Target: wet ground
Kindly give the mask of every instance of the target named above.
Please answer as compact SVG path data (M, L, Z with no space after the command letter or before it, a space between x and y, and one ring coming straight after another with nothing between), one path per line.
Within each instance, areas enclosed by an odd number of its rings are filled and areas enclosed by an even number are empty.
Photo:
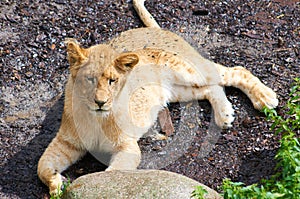
M36 168L39 157L54 136L59 126L63 102L63 91L68 73L68 65L65 58L66 53L63 42L66 37L76 37L85 47L106 41L123 31L142 26L132 6L131 1L68 1L64 0L44 1L25 0L21 1L0 1L0 134L0 198L48 198L47 189L39 180L36 174ZM298 0L236 1L230 0L224 1L192 0L188 1L154 0L145 3L147 7L162 27L182 35L207 58L227 66L241 65L245 67L278 93L279 101L278 113L284 114L281 110L288 97L290 83L296 76L300 76L299 48L300 44L300 4ZM147 167L147 157L157 165L160 157L167 153L166 148L175 142L181 144L183 153L179 151L179 158L175 158L171 164L157 166L163 169L183 174L216 189L226 177L249 184L269 176L272 172L275 163L273 159L278 147L278 139L269 129L270 123L266 121L263 114L253 109L250 101L240 90L226 87L227 98L232 102L237 115L233 128L212 135L214 128L211 124L211 106L205 101L183 104L171 104L170 108L176 131L167 141L155 141L150 137L143 138L140 143L144 153L144 160L141 167ZM72 179L87 173L104 170L105 166L96 161L91 155L88 155L64 173ZM150 155L157 152L155 158Z

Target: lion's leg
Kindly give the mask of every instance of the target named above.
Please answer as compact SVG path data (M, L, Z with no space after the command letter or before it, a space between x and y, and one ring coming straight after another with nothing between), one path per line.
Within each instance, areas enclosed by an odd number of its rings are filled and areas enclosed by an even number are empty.
M220 83L224 86L231 86L239 88L241 90L249 97L253 104L256 109L260 110L265 106L269 108L275 108L278 104L278 100L276 96L276 93L271 89L263 84L258 78L254 76L251 72L244 68L239 66L230 68L222 66L223 65L216 64L217 67L220 75L222 79L222 83Z
M114 154L112 156L109 166L106 170L106 171L117 170L133 170L137 169L141 159L141 153L140 149L136 140L131 138L127 138L126 141L116 146Z
M42 182L48 186L50 191L50 195L56 195L58 192L62 184L62 177L60 173L76 161L85 154L85 151L78 147L74 145L70 137L63 137L59 132L56 137L52 141L47 148L41 157L38 163L38 175Z
M160 28L156 21L153 17L148 11L145 7L144 4L145 0L133 0L133 5L140 18L143 22L146 27L151 27Z
M223 87L217 85L213 85L211 86L198 87L176 86L173 88L174 92L171 100L172 102L177 101L183 101L198 100L207 99L211 104L214 111L215 119L217 125L222 128L226 128L231 127L231 123L233 122L234 118L234 111L231 104L228 100L225 94Z

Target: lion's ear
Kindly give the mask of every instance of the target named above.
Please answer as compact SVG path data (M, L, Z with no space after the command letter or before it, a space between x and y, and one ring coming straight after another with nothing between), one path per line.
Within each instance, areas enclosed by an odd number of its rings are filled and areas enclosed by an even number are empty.
M76 75L72 73L74 73L76 72L83 62L87 60L88 56L88 50L84 48L80 47L80 45L76 40L71 38L67 38L65 41L65 44L67 48L67 58L70 65L70 68L72 75Z
M115 67L119 70L123 72L125 72L129 71L139 62L139 58L137 54L131 53L125 53L121 55L116 59L115 60Z

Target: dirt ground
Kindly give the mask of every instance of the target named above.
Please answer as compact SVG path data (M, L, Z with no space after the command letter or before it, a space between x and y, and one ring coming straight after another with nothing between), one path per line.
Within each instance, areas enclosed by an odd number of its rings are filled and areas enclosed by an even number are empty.
M77 38L85 47L107 41L122 31L143 26L132 6L132 2L128 0L106 1L29 0L13 1L4 0L0 2L0 163L0 198L48 198L48 190L39 180L36 173L37 162L59 127L63 103L63 89L69 72L63 40L67 37ZM288 98L289 87L295 77L300 76L300 62L299 58L300 48L300 4L298 0L277 0L255 1L229 0L224 1L214 0L152 0L146 2L146 6L163 28L178 33L193 45L205 57L229 67L240 65L248 69L266 84L277 92L279 100L278 113L284 115L282 108ZM144 156L141 168L147 168L147 158L157 167L185 175L216 189L221 185L222 179L228 178L248 184L256 182L271 175L275 165L274 156L278 147L277 137L269 129L270 123L266 121L264 115L254 109L250 101L240 90L226 87L226 93L236 112L236 119L232 128L214 135L212 139L206 139L214 129L211 125L211 106L205 101L181 104L171 104L170 109L176 132L167 141L154 141L150 136L142 139L140 143ZM104 170L105 166L94 159L90 154L63 173L73 179L87 173ZM167 153L165 149L174 142L181 143L176 150L181 155L169 163L156 166L164 160L159 157ZM207 142L213 143L213 148L208 151ZM202 154L204 148L209 152Z

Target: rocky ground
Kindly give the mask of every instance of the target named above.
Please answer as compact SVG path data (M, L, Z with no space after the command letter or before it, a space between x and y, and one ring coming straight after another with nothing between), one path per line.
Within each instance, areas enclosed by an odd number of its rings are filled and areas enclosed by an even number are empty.
M76 37L85 47L106 41L123 31L143 26L133 9L131 1L126 0L110 1L25 0L21 1L11 1L5 0L0 2L0 147L0 198L48 198L47 189L39 180L36 174L36 168L39 157L54 136L59 126L63 102L63 91L68 73L68 65L65 58L66 54L63 42L66 37ZM279 103L278 112L283 115L282 109L288 97L289 87L295 77L300 76L299 61L300 45L300 5L298 0L278 0L256 1L228 0L224 1L194 0L152 0L146 2L146 6L162 27L182 35L186 39L205 57L227 66L241 65L245 67L278 93ZM211 187L216 189L226 177L249 184L269 176L276 163L273 159L278 147L278 138L269 129L270 123L266 121L263 114L253 109L251 102L240 90L226 87L226 92L236 111L236 118L233 128L219 132L210 121L211 117L211 106L205 101L182 104L171 104L170 108L176 131L167 141L154 141L150 135L140 141L144 156L141 168L147 168L147 160L155 167L183 174ZM105 166L101 164L90 155L88 155L64 173L72 179L87 173L104 170ZM172 143L182 143L170 148L180 155L167 163L163 158Z

